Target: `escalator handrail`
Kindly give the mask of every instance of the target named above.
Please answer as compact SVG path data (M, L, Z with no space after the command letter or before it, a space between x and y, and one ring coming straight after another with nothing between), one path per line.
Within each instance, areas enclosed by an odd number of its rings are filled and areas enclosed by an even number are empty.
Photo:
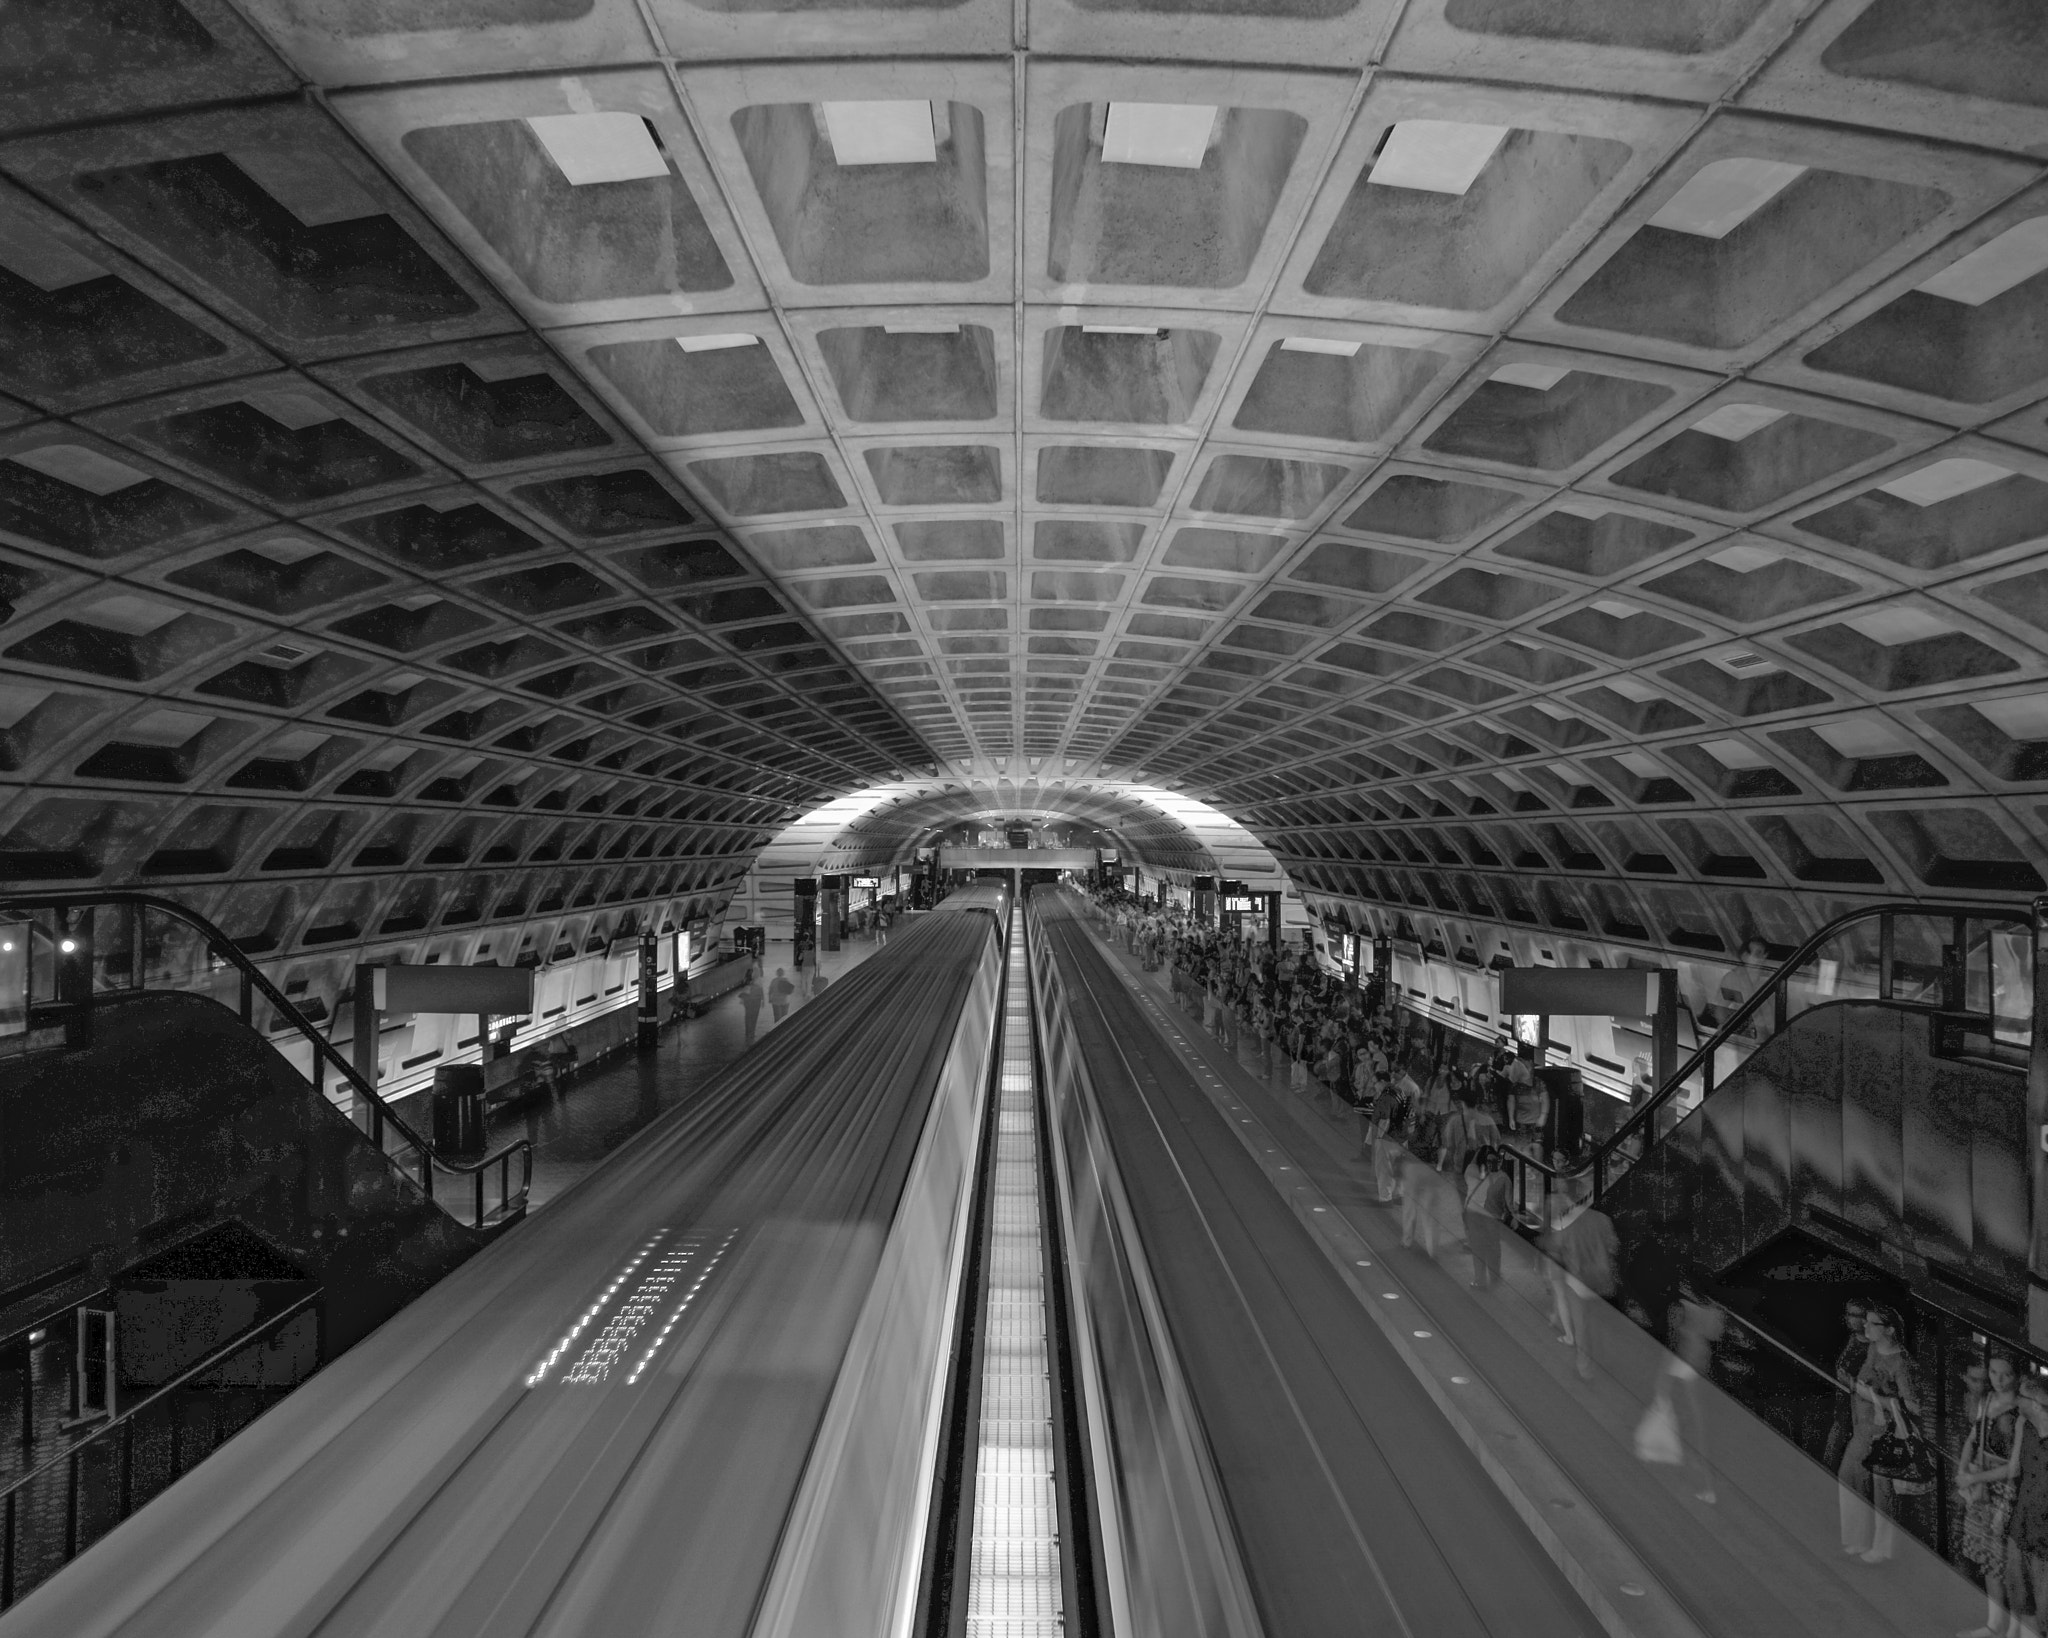
M1859 907L1838 916L1809 936L1694 1052L1579 1165L1569 1168L1555 1167L1517 1148L1527 1164L1553 1179L1576 1179L1591 1174L1653 1121L1656 1112L1682 1092L1687 1081L1711 1061L1714 1053L1730 1039L1837 935L1859 922L1891 915L1917 915L1937 918L2032 923L2032 906L1988 904L1967 905L1913 901L1886 901ZM1941 1010L1940 1005L1888 1000L1887 1004L1929 1013Z
M366 1098L429 1165L453 1175L475 1175L515 1154L522 1156L525 1179L521 1196L531 1187L532 1140L523 1136L476 1160L453 1159L439 1154L269 979L238 945L205 916L170 898L131 890L98 890L87 893L52 892L8 893L0 899L0 915L19 910L84 908L104 904L119 904L157 911L185 922L205 936L210 950L235 967L285 1020L310 1042L316 1055L332 1066L357 1095Z

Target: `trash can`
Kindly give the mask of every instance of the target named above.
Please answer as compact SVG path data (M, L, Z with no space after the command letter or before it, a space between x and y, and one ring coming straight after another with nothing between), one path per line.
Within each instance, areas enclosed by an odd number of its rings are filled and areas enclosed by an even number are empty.
M433 1145L438 1154L465 1155L480 1152L483 1142L485 1099L484 1071L482 1065L453 1065L436 1069L432 1093Z

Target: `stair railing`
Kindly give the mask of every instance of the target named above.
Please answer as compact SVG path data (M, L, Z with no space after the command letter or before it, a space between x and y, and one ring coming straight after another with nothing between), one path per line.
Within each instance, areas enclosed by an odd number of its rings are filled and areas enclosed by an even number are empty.
M0 898L0 921L44 909L56 913L60 926L55 1000L29 1004L28 1026L62 1027L67 1048L87 1044L94 998L91 937L66 936L71 912L121 905L133 909L129 990L146 990L144 917L151 912L182 922L200 934L207 950L237 973L237 1010L243 1023L254 1026L254 1001L259 995L279 1019L311 1044L314 1090L324 1093L325 1072L331 1070L354 1094L348 1114L395 1170L417 1184L429 1200L437 1200L436 1173L467 1180L473 1188L473 1226L484 1229L523 1213L532 1178L532 1142L523 1136L475 1160L443 1156L400 1115L375 1087L223 931L196 911L159 895L123 890L96 890L89 892L9 893ZM494 1167L499 1175L499 1204L487 1212L485 1178ZM516 1156L522 1166L518 1190L510 1188L510 1166ZM386 1146L394 1133L403 1148L396 1155ZM400 1163L405 1150L411 1150L411 1170Z

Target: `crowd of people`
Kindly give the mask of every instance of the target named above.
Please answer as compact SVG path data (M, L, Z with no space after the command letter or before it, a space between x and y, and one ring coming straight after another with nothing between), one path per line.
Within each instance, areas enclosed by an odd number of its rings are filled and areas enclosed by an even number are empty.
M1483 1063L1435 1065L1408 1044L1381 974L1358 979L1329 969L1308 948L1234 939L1192 922L1176 907L1164 910L1116 889L1099 893L1096 904L1149 972L1170 967L1175 999L1227 1045L1253 1051L1269 1076L1283 1066L1292 1086L1322 1090L1357 1110L1364 1142L1390 1136L1409 1154L1457 1176L1486 1148L1500 1149L1506 1135L1531 1154L1542 1144L1550 1105L1527 1059L1502 1041Z

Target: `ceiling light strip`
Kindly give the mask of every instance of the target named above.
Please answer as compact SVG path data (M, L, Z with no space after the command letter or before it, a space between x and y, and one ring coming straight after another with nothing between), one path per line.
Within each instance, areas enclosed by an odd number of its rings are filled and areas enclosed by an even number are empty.
M1027 960L1017 909L1012 905L994 1172L990 1202L988 1263L981 1334L984 1339L966 1627L968 1638L1054 1638L1064 1633L1042 1223Z

